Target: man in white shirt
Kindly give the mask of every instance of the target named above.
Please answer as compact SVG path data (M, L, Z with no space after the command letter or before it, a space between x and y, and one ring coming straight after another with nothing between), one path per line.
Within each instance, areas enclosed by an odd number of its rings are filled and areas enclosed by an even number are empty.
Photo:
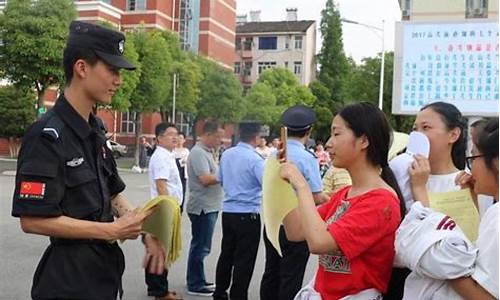
M151 158L149 164L149 175L151 198L161 195L168 195L177 199L180 206L182 203L183 188L178 169L176 164L174 150L177 145L178 131L174 124L160 123L155 127L155 132L157 143L156 149ZM145 278L148 289L148 296L154 296L156 300L167 299L182 299L179 295L172 291L168 291L167 270L161 275L150 274L146 270Z

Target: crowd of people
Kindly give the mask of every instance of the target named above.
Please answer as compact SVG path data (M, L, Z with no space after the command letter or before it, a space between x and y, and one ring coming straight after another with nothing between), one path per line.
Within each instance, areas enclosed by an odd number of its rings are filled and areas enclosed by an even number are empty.
M373 104L362 102L343 107L332 120L330 137L326 143L317 143L315 151L308 150L317 117L311 108L299 104L284 111L280 121L288 130L287 144L281 144L278 138L268 141L261 136L261 124L253 121L241 122L238 127L239 143L222 152L220 148L223 129L214 121L204 123L199 139L190 150L184 147L185 136L173 124L161 123L155 127L155 150L143 139L143 156L150 158L140 166L148 169L151 196L168 195L176 199L189 218L191 229L186 276L187 294L222 299L247 299L261 237L265 246L265 269L260 281L260 300L318 299L370 300L389 299L498 299L498 135L498 117L474 123L471 156L466 156L467 124L459 110L450 103L438 102L426 105L417 114L413 130L423 133L430 142L430 156L415 155L408 171L410 185L399 183L388 160L392 131L384 113ZM141 212L134 209L122 194L125 186L118 173L114 159L92 110L96 103L110 103L114 92L121 84L120 69L135 69L123 56L124 34L95 25L76 21L71 24L67 46L64 53L64 65L67 85L53 109L27 131L18 160L12 215L19 218L23 231L50 237L50 244L35 272L31 294L32 299L115 299L122 296L121 278L126 263L117 241L140 237L145 247L144 268L148 295L160 299L183 299L182 294L169 289L164 248L154 236L141 233L142 224L153 211ZM281 256L272 245L262 227L261 215L263 174L266 158L280 161L280 176L292 186L298 198L298 206L285 217L279 233ZM453 220L429 208L430 194L459 190L469 188L481 217L478 240L470 242ZM222 240L215 274L206 274L204 261L211 251L215 226L220 214L222 221ZM305 267L311 254L316 255L319 263L314 277L303 284Z

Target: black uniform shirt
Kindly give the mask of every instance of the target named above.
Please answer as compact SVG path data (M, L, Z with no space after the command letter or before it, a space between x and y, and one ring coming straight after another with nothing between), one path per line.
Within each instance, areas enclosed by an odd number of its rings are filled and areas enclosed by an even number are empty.
M24 137L18 160L12 215L16 217L23 216L33 216L54 217L62 215L78 219L102 222L113 222L110 197L124 190L125 185L117 173L116 165L111 151L106 145L106 139L95 117L91 114L88 122L78 114L62 95L57 101L52 110L30 127ZM32 292L33 299L116 299L117 292L121 289L121 277L124 267L123 254L117 244L104 241L51 238L51 244L42 257L34 276Z

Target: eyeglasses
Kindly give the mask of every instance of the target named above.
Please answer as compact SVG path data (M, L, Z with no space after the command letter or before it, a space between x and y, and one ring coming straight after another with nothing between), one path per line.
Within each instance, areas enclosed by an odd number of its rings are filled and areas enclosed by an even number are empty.
M484 157L486 155L476 155L474 156L470 156L465 158L466 165L471 171L472 169L472 163L475 159L480 157Z

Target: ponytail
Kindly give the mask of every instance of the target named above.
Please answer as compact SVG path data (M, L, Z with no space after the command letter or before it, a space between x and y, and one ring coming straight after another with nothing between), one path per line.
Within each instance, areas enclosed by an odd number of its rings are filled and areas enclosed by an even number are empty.
M386 166L382 167L381 177L396 193L399 200L400 211L401 217L401 222L404 218L406 213L406 208L404 199L401 191L397 181L393 172L389 166L385 165Z

